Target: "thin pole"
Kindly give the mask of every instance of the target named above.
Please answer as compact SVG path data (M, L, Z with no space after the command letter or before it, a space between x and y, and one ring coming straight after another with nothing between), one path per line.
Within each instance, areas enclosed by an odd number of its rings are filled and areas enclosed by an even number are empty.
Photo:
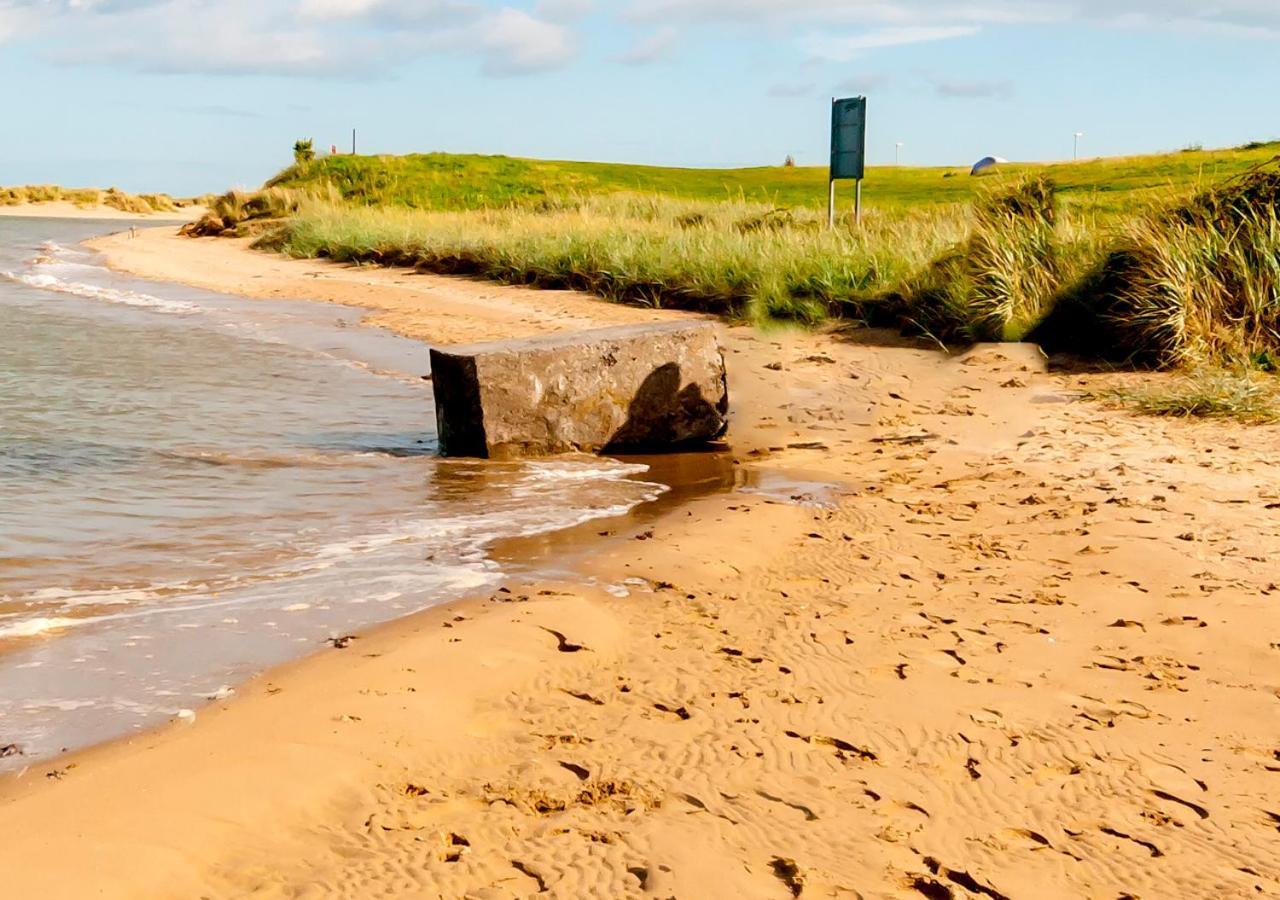
M855 223L860 227L862 222L862 179L858 179L856 182L855 207Z
M356 155L357 151L357 146L356 141L357 131L353 127L352 134L352 156Z
M829 183L828 228L834 231L836 218L836 181L830 178Z

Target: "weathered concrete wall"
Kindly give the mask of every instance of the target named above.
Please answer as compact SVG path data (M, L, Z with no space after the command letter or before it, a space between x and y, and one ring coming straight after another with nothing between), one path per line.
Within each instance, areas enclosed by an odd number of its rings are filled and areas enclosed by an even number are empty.
M728 395L724 358L712 323L673 323L631 326L430 351L441 448L445 455L508 458L618 449L662 449L711 440L723 434L727 425Z

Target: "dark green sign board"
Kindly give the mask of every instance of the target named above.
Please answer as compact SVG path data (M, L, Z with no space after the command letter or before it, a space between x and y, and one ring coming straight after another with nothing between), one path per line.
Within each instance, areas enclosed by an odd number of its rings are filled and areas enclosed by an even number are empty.
M866 97L833 100L832 112L831 164L830 175L831 180L846 179L862 180L865 175L866 118Z

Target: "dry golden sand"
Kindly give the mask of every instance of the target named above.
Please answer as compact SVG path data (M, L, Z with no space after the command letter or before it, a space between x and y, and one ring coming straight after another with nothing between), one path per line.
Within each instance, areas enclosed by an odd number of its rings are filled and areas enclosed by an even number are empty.
M204 208L195 206L169 212L139 213L128 212L104 205L83 206L67 201L51 201L39 203L27 203L12 205L0 205L0 217L33 218L58 218L135 221L142 222L160 220L189 220L197 218L205 212Z
M727 331L739 482L782 480L783 491L706 494L655 519L642 516L546 546L588 575L635 584L625 600L571 583L518 585L385 628L254 681L196 722L31 769L2 793L0 859L5 897L74 897L1250 897L1280 894L1280 649L1277 430L1139 419L1078 401L1076 379L1046 373L1032 347L981 348L959 359L868 338ZM464 337L515 331L645 315L570 296L539 295L393 272L360 271L253 256L234 244L153 236L106 246L116 266L259 295L353 298L410 335ZM483 313L467 316L469 293Z

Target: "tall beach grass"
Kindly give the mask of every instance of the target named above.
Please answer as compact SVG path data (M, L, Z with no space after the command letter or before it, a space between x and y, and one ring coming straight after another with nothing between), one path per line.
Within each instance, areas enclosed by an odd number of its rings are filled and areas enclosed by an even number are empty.
M144 214L175 211L183 206L190 205L189 201L176 200L167 194L132 194L113 188L104 190L93 188L66 188L55 185L29 185L17 187L0 187L0 206L10 206L59 202L68 202L85 209L104 206L127 212Z
M1017 169L992 179L966 179L967 202L873 206L860 227L846 215L829 231L820 207L747 200L745 192L718 200L599 187L592 179L622 176L618 167L435 155L381 160L357 157L308 161L285 171L264 192L225 194L191 234L255 234L260 245L292 255L474 276L515 284L584 290L618 302L698 310L755 321L781 318L809 323L837 319L900 327L948 343L1035 340L1048 348L1166 368L1229 366L1274 369L1280 350L1280 158L1240 171L1242 160L1270 159L1271 146L1224 152L1238 174L1215 184L1198 175L1157 191L1150 172L1179 171L1200 151L1151 160L1080 164L1096 172L1120 172L1136 186L1096 185L1095 194L1111 193L1107 203L1065 192L1057 177L1080 178L1065 166ZM476 173L499 180L493 197L467 192L485 180ZM675 178L686 170L644 170L645 178Z
M354 207L329 199L310 199L280 228L266 235L259 244L296 256L413 267L424 271L477 276L514 284L586 290L610 300L651 306L693 309L753 320L782 318L814 323L832 317L866 319L884 315L883 298L886 291L963 235L964 217L951 210L869 218L859 230L847 222L828 232L824 216L815 210L788 210L758 204L681 201L654 195L568 195L530 207L509 207L466 212Z
M1035 337L1048 345L1083 351L1134 364L1164 368L1191 368L1204 365L1272 369L1280 356L1280 163L1272 163L1187 198L1144 207L1117 224L1092 269L1080 278Z

